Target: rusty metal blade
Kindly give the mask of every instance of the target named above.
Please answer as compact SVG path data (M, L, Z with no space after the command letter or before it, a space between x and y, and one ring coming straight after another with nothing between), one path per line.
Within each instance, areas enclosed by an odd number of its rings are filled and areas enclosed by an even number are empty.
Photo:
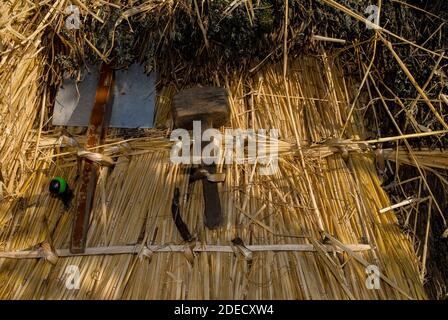
M77 198L77 204L72 233L72 237L70 247L70 251L75 254L78 253L83 253L85 249L88 226L92 204L94 196L97 177L97 169L96 164L87 159L83 159L82 164L83 170L81 176L81 186ZM87 131L87 139L85 148L91 148L99 145L104 137L108 126L110 115L110 110L112 102L112 89L114 85L114 72L106 65L102 65L99 82L96 88L96 93Z

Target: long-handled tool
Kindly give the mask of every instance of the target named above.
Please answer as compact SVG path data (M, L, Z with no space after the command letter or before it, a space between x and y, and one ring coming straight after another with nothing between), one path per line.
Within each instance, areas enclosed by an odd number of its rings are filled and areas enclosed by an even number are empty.
M104 64L101 66L100 79L96 88L96 93L95 100L91 114L89 124L87 131L87 140L84 148L97 147L104 138L110 120L111 108L111 94L114 83L114 72L108 65ZM70 251L73 253L83 253L85 249L86 236L97 178L97 171L96 164L86 159L82 161L83 171L81 177L81 186L79 192L78 200L72 233Z
M209 128L217 128L226 124L229 120L230 113L229 109L227 93L225 89L216 87L197 87L184 90L176 94L173 99L172 108L174 121L176 128L192 129L193 125L193 121L201 121L201 128L202 132ZM223 217L216 179L212 178L216 171L216 164L208 165L202 164L198 170L207 172L202 177L203 192L205 207L205 225L210 229L215 229L220 227L223 222Z
M92 67L92 72L83 75L84 80L79 83L69 78L65 79L58 91L55 102L53 117L53 125L76 126L87 126L87 141L84 148L88 149L100 145L109 126L123 128L146 128L153 127L153 123L155 99L155 74L147 76L140 65L132 65L129 69L116 71L106 64L102 64L99 72L96 67ZM78 192L70 249L72 253L84 253L89 221L97 180L97 164L85 158L81 162L82 171L81 176L81 185Z

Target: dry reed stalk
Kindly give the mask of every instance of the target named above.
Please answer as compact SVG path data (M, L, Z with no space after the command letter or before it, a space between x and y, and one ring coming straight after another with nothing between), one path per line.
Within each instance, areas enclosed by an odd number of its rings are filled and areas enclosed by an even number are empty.
M409 80L418 92L421 97L425 100L425 102L430 109L438 120L443 126L446 129L448 129L448 124L446 124L443 118L435 108L432 104L430 100L424 90L420 87L411 73L404 63L395 51L392 46L392 44L381 36L380 38L386 46L389 49L401 68L408 78ZM443 53L440 57L443 58Z
M430 199L432 198L428 197L423 199L415 198L410 198L400 202L400 203L395 204L379 210L379 213L385 213L402 207L413 203L419 203Z
M328 37L317 35L313 35L312 38L313 40L318 41L332 42L336 43L345 44L346 42L346 40L334 38Z
M414 154L414 152L408 141L405 139L403 140L411 158L413 163L417 169L425 185L428 192L442 219L445 226L447 226L446 220L444 216L440 206L433 193L430 187L419 163ZM402 131L396 122L387 105L381 93L372 76L370 76L373 85L378 95L380 96L382 104L384 107L392 122L400 135L403 135Z
M448 130L442 130L438 131L433 131L420 133L406 134L401 135L393 137L388 137L356 142L354 140L353 143L361 143L372 144L388 142L418 138L432 136L440 136L444 135L448 133ZM352 143L353 142L348 142L348 143Z
M437 19L442 19L442 18L434 14L423 9L406 2L398 0L390 0L393 2L398 3L411 8L415 10L420 11L428 15Z
M427 168L446 170L448 169L448 156L446 152L438 150L433 150L424 149L420 150L414 150L413 154L420 166L426 169ZM409 151L403 148L399 148L398 150L386 150L385 157L389 160L396 162L403 163L409 165L415 165L411 155L410 156Z

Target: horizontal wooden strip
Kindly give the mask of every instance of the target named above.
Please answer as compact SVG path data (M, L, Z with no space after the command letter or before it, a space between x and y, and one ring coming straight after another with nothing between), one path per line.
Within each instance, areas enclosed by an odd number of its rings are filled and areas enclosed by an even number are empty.
M106 255L127 254L138 254L143 251L152 253L163 252L184 252L190 247L186 245L154 245L148 246L134 245L128 246L93 247L86 249L84 253L78 254L73 254L67 249L56 249L57 256L61 257L84 256ZM281 252L312 252L316 251L312 244L276 244L272 245L249 245L245 247L252 252L264 252L268 251ZM27 251L20 251L0 252L0 258L23 259L33 259L46 257L49 253L42 250L29 250ZM192 250L195 252L213 252L230 253L234 252L235 246L225 245L196 245ZM364 251L371 250L371 246L363 244L348 244L347 247L354 251ZM329 245L324 245L326 252L342 251L339 249Z

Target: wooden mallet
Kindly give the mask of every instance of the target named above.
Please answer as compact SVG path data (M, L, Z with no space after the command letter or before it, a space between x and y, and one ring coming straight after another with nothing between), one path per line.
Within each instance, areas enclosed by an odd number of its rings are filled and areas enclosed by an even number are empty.
M214 87L196 87L181 91L174 96L172 106L172 110L175 127L189 130L193 128L193 121L201 121L201 137L204 130L211 128L218 128L228 123L230 115L227 92L224 88ZM207 228L212 229L219 228L223 223L223 217L219 195L217 186L217 182L204 176L202 179L204 202L205 202L205 224ZM216 164L208 165L202 163L199 169L208 171L209 176L216 174ZM208 142L201 144L202 149Z

